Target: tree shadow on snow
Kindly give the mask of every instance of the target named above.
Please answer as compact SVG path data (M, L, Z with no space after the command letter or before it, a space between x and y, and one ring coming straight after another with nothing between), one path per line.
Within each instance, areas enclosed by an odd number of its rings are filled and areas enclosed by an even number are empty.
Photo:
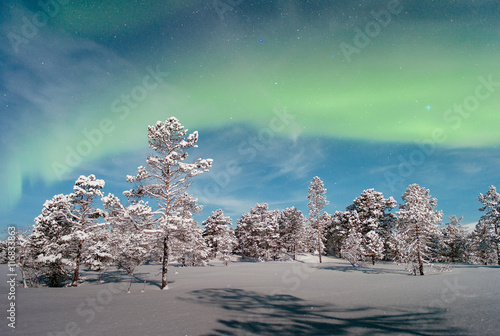
M85 279L85 282L89 283L98 284L105 284L109 283L116 284L122 284L127 288L130 281L130 275L122 270L113 269L105 272L99 276L92 276ZM161 288L161 280L151 280L151 273L147 272L138 272L133 275L132 284L144 284L144 281L148 287L150 286L154 287ZM169 285L175 282L170 280L168 282Z
M353 334L372 335L376 334L411 335L456 335L463 331L456 328L446 328L443 317L444 311L437 309L422 309L418 312L402 308L387 308L379 309L367 307L349 308L341 308L328 304L320 304L312 302L290 295L269 295L238 289L226 288L222 289L209 289L197 290L190 293L193 297L183 299L199 304L219 306L228 312L227 318L217 320L222 325L204 336L224 335L229 336L252 335L278 335L282 336L303 335L348 335Z
M401 269L388 268L374 267L373 268L368 266L361 265L354 267L351 265L317 265L315 266L310 266L318 269L338 271L345 272L362 272L366 274L392 274L407 275L410 273L404 269L403 265Z

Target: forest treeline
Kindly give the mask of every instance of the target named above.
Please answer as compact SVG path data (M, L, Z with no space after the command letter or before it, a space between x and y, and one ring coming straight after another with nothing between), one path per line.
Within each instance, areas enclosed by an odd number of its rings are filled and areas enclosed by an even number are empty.
M430 191L414 183L408 186L399 205L393 197L385 198L383 194L373 189L364 190L345 210L331 214L323 210L328 202L323 182L317 175L312 179L307 195L309 212L307 216L294 207L271 211L267 203L260 203L236 220L235 227L232 219L219 208L200 224L193 217L202 210L195 197L187 192L192 178L210 170L212 159L199 159L187 164L188 150L197 147L198 132L189 134L174 116L164 121L148 127L149 146L154 152L138 170L136 175L127 177L133 188L124 192L126 203L114 195L102 193L106 182L92 175L79 177L75 182L72 193L56 195L45 203L31 230L17 232L0 243L0 260L19 267L24 287L41 285L60 286L65 284L76 286L81 282L80 271L82 267L103 272L113 265L124 270L133 278L135 268L144 263L159 263L161 267L161 289L167 288L168 264L174 261L186 266L200 266L215 258L220 258L227 266L233 254L262 261L295 259L298 253L315 253L320 263L322 254L345 258L355 267L362 261L375 264L378 260L404 262L414 274L424 275L424 266L433 262L489 264L500 265L500 195L492 185L487 193L478 197L482 214L473 232L469 233L461 224L462 219L452 215L443 226L441 211L436 210L438 199L430 197Z

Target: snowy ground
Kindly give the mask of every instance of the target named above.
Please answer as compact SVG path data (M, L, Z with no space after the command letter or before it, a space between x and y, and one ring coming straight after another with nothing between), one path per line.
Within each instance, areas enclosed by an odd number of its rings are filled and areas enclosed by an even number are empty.
M7 325L7 286L5 280L0 283L2 322L0 335L104 335L108 336L149 335L414 335L498 335L500 328L500 267L458 265L450 272L434 272L430 269L424 277L409 275L402 265L387 264L367 265L354 269L343 260L324 258L323 264L317 264L316 258L304 255L299 262L236 262L226 267L216 262L208 267L185 268L172 266L169 270L169 290L159 290L158 266L141 266L130 293L126 293L127 277L120 271L108 271L103 284L95 280L95 273L83 272L88 280L77 288L54 288L16 289L16 329L12 332ZM0 265L0 273L7 274L6 265Z

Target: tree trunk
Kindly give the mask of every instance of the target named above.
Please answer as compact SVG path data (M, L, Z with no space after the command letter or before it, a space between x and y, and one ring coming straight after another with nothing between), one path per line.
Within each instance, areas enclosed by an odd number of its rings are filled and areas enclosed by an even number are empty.
M420 253L420 245L418 245L417 256L417 260L419 267L419 274L423 276L424 275L424 271L422 259Z
M168 289L167 278L167 274L168 268L167 270L168 262L168 235L165 235L163 242L163 251L162 270L162 280L161 289Z
M26 280L25 271L24 266L21 266L21 271L23 286L23 288L28 288ZM23 265L22 261L21 264L22 265Z
M127 293L130 293L131 286L133 281L133 275L134 277L133 273L130 273L130 278L129 285L127 291Z
M72 281L72 286L75 287L77 286L77 282L79 278L79 269L81 261L81 255L82 245L82 241L80 240L78 244L78 247L76 260L76 264Z
M498 241L499 237L498 236L498 226L499 225L495 224L495 235L497 238L496 246L497 258L497 264L500 265L500 241Z
M318 233L318 249L319 263L322 263L322 259L321 254L322 254L321 243L321 234L319 225L319 221L317 219L317 225L318 225L317 229Z
M372 265L375 265L375 257L373 254L372 259Z

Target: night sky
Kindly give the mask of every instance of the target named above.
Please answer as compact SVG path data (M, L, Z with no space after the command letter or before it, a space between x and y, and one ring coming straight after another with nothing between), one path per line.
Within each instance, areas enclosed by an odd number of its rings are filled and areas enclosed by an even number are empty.
M314 175L319 175L328 191L328 212L345 209L364 189L374 188L399 201L407 186L413 182L431 190L446 221L449 215L464 216L464 224L476 222L480 218L478 193L486 193L490 184L500 186L500 65L500 4L496 1L252 1L248 0L160 1L47 1L4 1L0 5L0 175L2 183L0 198L0 230L11 224L27 229L41 211L44 201L59 193L71 193L75 178L92 173L106 181L105 193L111 192L125 200L121 193L133 186L125 182L126 174L134 175L148 154L146 126L175 115L188 130L200 132L199 148L190 151L190 158L214 158L212 171L195 179L191 191L204 207L200 222L218 207L235 220L258 202L269 202L271 210L295 206L307 214L307 188Z

